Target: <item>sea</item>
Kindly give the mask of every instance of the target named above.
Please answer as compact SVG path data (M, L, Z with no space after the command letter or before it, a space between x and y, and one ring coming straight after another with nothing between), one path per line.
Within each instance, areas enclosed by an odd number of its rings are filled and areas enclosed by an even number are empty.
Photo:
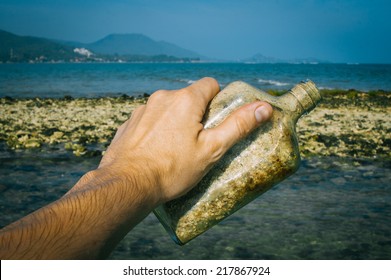
M207 76L216 78L222 88L232 81L241 80L261 89L287 90L299 82L310 79L321 89L354 89L363 91L380 90L391 91L391 64L383 65L355 64L266 64L222 63L135 63L65 64L50 63L52 64L0 64L0 97L8 96L15 98L42 97L60 98L65 96L80 97L95 97L127 95L132 96L139 96L145 93L150 94L159 89L176 89L184 87L203 77Z
M336 259L391 259L391 159L384 159L321 157L310 157L302 161L300 170L210 230L183 246L176 245L152 213L127 234L112 253L110 259ZM391 91L391 65L303 64L182 63L116 64L112 63L92 64L54 64L0 64L0 97L27 98L99 97L128 95L137 97L152 93L159 89L176 89L184 87L205 76L215 77L222 87L235 80L242 80L262 89L286 90L302 80L312 79L321 89L353 89L365 91L380 90ZM100 156L78 157L62 151L9 150L4 142L0 144L0 228L62 196L84 173L97 167Z

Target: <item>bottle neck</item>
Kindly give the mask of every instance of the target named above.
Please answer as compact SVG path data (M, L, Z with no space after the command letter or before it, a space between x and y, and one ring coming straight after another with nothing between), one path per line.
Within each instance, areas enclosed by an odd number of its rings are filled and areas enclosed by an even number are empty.
M286 93L287 97L296 103L294 107L295 107L294 111L296 116L295 117L296 120L302 116L302 115L307 113L314 109L321 99L321 95L313 82L308 80L307 82L302 82L293 87L293 88Z

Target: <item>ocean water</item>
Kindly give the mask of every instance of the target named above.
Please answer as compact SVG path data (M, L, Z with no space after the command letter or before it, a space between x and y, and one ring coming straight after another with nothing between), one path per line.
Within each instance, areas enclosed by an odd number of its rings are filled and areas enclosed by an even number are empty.
M111 259L391 259L391 159L344 159L328 157L314 157L303 161L298 172L201 236L181 247L173 242L152 213L128 234L111 255ZM262 89L288 89L301 80L311 79L321 88L331 88L367 90L391 90L391 65L355 65L333 64L303 65L279 64L218 64L0 64L0 96L9 96L14 98L37 97L49 97L60 98L65 96L84 97L116 96L124 94L135 96L153 92L158 89L172 89L181 88L204 76L216 77L222 87L234 80L242 80ZM84 173L97 167L100 157L76 157L57 147L42 153L31 150L11 151L0 141L0 228L58 198L71 188Z
M302 80L311 79L321 88L339 89L376 90L391 90L391 65L369 65L325 64L252 64L230 63L208 63L186 64L181 63L121 64L106 63L108 64L0 64L0 97L6 96L15 97L49 97L60 98L67 95L75 97L91 97L114 96L125 94L132 96L137 96L146 93L150 94L159 89L176 89L184 87L201 78L207 76L216 78L222 87L235 80L242 80L262 89L288 89Z

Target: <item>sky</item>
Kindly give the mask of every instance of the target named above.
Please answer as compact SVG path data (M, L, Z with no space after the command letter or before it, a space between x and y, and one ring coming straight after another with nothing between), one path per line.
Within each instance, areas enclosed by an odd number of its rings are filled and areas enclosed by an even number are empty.
M140 33L158 41L163 40L169 42L211 58L235 60L247 58L259 53L265 56L284 59L315 58L332 62L361 63L391 63L391 1L387 0L241 0L181 0L106 0L0 0L0 29L21 35L26 35L88 43L96 41L111 33Z

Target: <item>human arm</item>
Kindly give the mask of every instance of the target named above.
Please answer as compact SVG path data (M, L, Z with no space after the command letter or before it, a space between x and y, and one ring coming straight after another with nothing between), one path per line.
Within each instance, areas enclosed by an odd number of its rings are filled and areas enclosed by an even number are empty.
M151 96L146 105L135 110L130 119L119 128L111 144L105 154L98 168L85 174L73 188L61 198L3 229L0 234L0 258L5 259L59 259L105 258L126 234L158 205L184 194L192 188L234 143L270 117L272 111L271 106L263 102L256 102L245 106L236 111L217 127L205 130L201 122L208 103L220 91L217 82L209 78L205 78L184 89L173 91L158 91Z

